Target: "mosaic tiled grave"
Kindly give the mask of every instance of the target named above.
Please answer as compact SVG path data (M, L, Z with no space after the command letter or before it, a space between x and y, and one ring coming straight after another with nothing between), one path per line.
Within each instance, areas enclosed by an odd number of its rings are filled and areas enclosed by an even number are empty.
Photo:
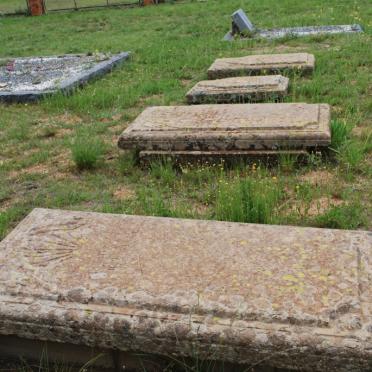
M148 156L150 151L153 155L161 155L165 152L169 155L179 155L184 152L223 153L232 155L237 152L244 152L248 155L254 156L264 153L274 154L284 150L320 150L330 145L330 109L328 105L298 103L266 103L264 104L234 104L150 107L146 109L138 117L121 135L119 139L119 146L123 149L135 149L144 155Z
M236 36L246 38L265 38L272 39L286 37L297 37L317 35L327 34L352 33L359 33L364 31L361 26L357 24L349 25L312 26L284 28L279 28L267 30L263 29L261 30L256 28L242 9L240 9L232 14L232 30L225 35L224 40L229 41L234 40Z
M246 75L252 75L267 74L271 73L275 74L287 71L294 71L305 74L313 72L315 65L315 59L314 55L306 53L290 53L286 54L273 54L255 55L233 58L226 58L216 59L215 61L208 70L208 75L209 79L214 79Z
M214 103L233 103L256 102L267 100L277 100L283 98L287 93L288 89L289 79L279 75L270 75L268 76L259 76L237 77L223 79L202 81L197 83L186 95L187 100L189 104Z
M51 94L58 92L69 93L76 88L85 84L90 80L109 72L116 66L120 64L129 57L130 52L123 52L115 55L103 54L69 55L42 57L13 58L0 60L0 101L13 102L21 102L34 101Z
M171 355L175 358L195 356L233 362L254 364L266 360L272 367L294 368L315 371L370 371L372 364L372 324L371 311L372 289L371 276L372 236L369 232L320 229L120 215L40 209L35 209L0 245L0 334L146 353Z

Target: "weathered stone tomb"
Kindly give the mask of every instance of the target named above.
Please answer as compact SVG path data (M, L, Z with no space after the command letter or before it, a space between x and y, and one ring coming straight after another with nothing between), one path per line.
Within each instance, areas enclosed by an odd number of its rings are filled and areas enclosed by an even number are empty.
M189 104L216 103L235 103L256 102L272 100L273 101L282 99L288 92L289 79L280 75L270 75L266 76L257 76L237 77L214 80L199 81L186 95L187 100Z
M330 107L326 105L297 103L267 103L263 104L235 104L151 107L146 109L121 135L119 139L119 146L123 149L135 149L140 151L140 155L170 155L178 156L183 153L221 153L234 155L238 152L253 156L263 152L273 153L288 150L296 151L300 150L311 151L315 149L322 150L330 144Z
M304 53L291 53L287 54L275 54L253 55L241 57L216 59L215 61L208 70L208 75L209 79L216 79L230 77L247 75L274 74L292 71L305 74L313 72L315 65L315 59L312 54Z
M233 223L36 209L0 244L0 334L28 339L44 340L135 352L168 355L178 358L191 356L254 365L264 361L271 366L316 371L367 371L372 369L372 316L371 311L372 289L372 234L368 232Z
M23 102L34 101L57 92L70 93L76 88L85 84L90 80L109 72L116 66L128 59L130 53L124 52L115 55L105 54L104 53L80 55L67 55L43 57L12 58L0 60L0 101L11 102Z
M250 20L246 14L241 8L232 14L232 29L224 37L224 41L233 41L235 37L256 38L264 38L271 39L287 37L297 37L317 35L327 34L354 33L359 33L364 31L359 24L347 25L336 25L316 26L294 27L270 29L257 29Z

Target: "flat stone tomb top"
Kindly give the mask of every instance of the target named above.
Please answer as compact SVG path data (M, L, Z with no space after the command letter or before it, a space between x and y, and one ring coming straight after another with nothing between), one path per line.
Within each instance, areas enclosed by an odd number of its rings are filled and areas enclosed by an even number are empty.
M288 54L275 54L253 55L242 57L217 59L211 66L208 71L208 74L210 78L248 74L255 74L270 71L295 70L302 71L311 71L314 69L315 59L312 54L304 53L290 53Z
M341 304L350 303L350 312L356 314L363 313L363 300L372 300L364 296L372 289L364 287L370 268L367 258L372 251L372 237L370 233L307 228L230 223L223 222L130 216L42 209L35 209L0 245L0 290L2 294L15 293L20 296L50 299L62 296L66 301L75 300L69 296L79 290L95 303L104 303L109 299L120 302L127 300L140 309L145 305L172 309L172 304L184 304L186 313L196 304L198 292L200 312L219 308L223 313L233 315L241 305L242 317L248 317L254 314L268 321L275 321L274 314L286 323L291 316L301 323L327 324L341 321L332 318L331 311L336 310ZM362 293L357 289L361 285Z
M188 92L186 96L189 102L194 103L206 98L225 99L236 97L242 97L247 96L255 98L256 97L264 97L271 94L275 94L282 97L288 90L289 79L280 75L270 75L268 76L247 76L203 81L199 82Z
M352 25L340 25L318 26L292 27L293 28L281 28L265 30L259 30L254 37L273 38L281 38L287 36L306 36L326 34L352 33L359 33L364 31L361 26L357 24Z
M371 278L372 234L367 232L231 223L223 222L132 216L40 209L35 209L0 245L0 333L49 338L57 337L61 343L68 337L76 342L89 342L104 346L126 347L136 339L136 347L140 349L148 344L160 351L164 337L169 351L169 340L177 330L177 341L190 340L194 334L200 344L205 343L210 346L211 339L219 340L228 332L222 343L244 345L244 353L228 358L237 360L246 354L248 345L258 352L260 359L271 347L270 337L275 338L274 349L308 346L304 358L316 349L318 354L331 346L332 358L340 348L345 358L357 351L357 361L365 360L371 347Z
M129 53L125 52L114 55L105 54L101 53L92 55L67 55L43 57L32 57L4 59L0 60L0 100L17 101L21 101L34 100L44 95L53 93L60 90L66 91L86 82L91 78L101 75L111 70L111 68L128 58Z
M186 106L167 106L147 108L122 134L119 139L119 146L124 149L135 148L142 150L205 150L223 150L276 149L281 146L294 147L319 146L327 146L330 141L330 109L328 105L296 103L274 103L270 104L230 104Z

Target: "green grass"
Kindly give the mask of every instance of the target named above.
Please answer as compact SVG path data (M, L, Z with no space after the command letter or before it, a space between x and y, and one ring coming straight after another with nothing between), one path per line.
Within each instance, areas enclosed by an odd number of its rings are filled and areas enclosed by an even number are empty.
M222 178L220 179L216 199L216 219L226 221L267 224L276 222L276 209L281 198L281 188L276 181L270 180L266 177L254 176L244 178L238 177L231 182Z
M331 124L331 136L332 134L331 146L330 146L333 151L340 152L340 150L349 138L352 128L345 123L343 122L336 121L332 121Z
M42 17L0 17L1 35L0 58L71 53L132 51L131 60L110 74L67 97L60 95L48 98L38 104L20 105L1 105L0 127L0 240L34 207L44 207L94 211L209 219L223 219L312 226L372 229L371 121L372 117L371 86L371 49L372 11L369 0L350 1L344 0L311 0L304 2L293 0L210 0L205 2L194 1L131 9L110 9L75 12L52 13ZM132 153L119 152L116 142L119 135L144 108L153 105L185 104L184 95L196 82L207 78L206 71L215 58L262 53L300 52L305 51L316 55L316 69L312 77L292 76L290 93L285 102L329 103L332 107L333 150L329 157L310 156L307 165L297 165L294 158L281 158L278 166L253 172L251 164L230 169L216 165L192 166L174 169L168 164L155 163L148 169L135 166ZM361 23L366 33L358 35L335 35L277 40L250 40L228 43L220 41L230 26L230 14L239 7L244 8L259 28L292 26ZM104 151L96 151L95 146L75 145L75 162L70 144L82 134L94 144L103 143ZM78 170L79 159L95 167L83 172ZM262 195L256 191L262 183L268 194ZM280 185L280 198L272 189L273 185ZM234 200L224 189L238 192ZM244 201L244 209L237 206ZM230 202L237 205L232 210ZM0 7L7 2L0 0Z
M71 148L72 158L74 162L79 170L86 170L95 168L104 155L104 145L102 141L95 137L91 138L88 134L81 133L72 141Z

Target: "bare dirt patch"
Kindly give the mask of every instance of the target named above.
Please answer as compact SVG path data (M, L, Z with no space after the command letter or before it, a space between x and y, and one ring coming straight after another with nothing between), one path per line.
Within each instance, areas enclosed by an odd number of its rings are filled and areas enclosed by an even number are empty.
M80 116L73 114L68 113L64 113L64 114L56 116L52 118L51 117L51 121L62 123L70 125L74 125L79 124L83 122L83 120Z
M293 206L292 211L295 211L304 216L313 217L326 213L331 208L347 204L344 200L332 197L322 197L313 200L308 204L298 204Z
M180 82L182 86L187 87L191 84L192 80L190 79L181 79Z
M14 203L14 201L10 198L6 198L8 199L5 199L1 201L0 202L0 213L3 212L4 212L11 207Z
M298 179L303 182L307 182L315 186L319 186L331 183L334 179L334 176L330 171L326 170L313 170L303 175Z
M55 137L60 138L62 138L68 136L72 133L72 129L66 128L62 128L58 129L56 134Z
M113 196L118 200L124 201L122 200L127 200L135 198L136 194L134 190L133 190L127 186L121 186L113 192Z

